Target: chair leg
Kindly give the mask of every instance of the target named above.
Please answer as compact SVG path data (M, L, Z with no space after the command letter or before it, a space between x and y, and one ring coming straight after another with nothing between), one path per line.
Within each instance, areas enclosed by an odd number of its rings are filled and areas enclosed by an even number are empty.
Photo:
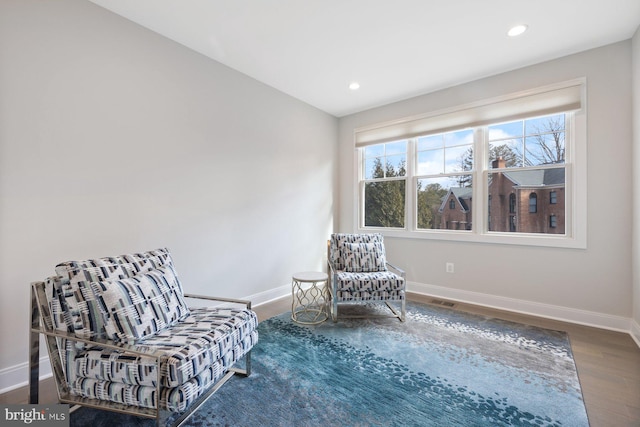
M228 370L234 373L245 377L249 377L251 374L251 350L250 350L245 354L244 359L244 369L236 367L232 367Z
M29 404L37 404L39 399L39 333L36 333L30 330L29 335ZM39 312L36 298L35 291L32 287L31 292L31 329L39 328L40 324Z
M406 301L402 300L401 304L400 313L389 301L385 301L386 306L390 309L393 314L393 316L382 316L385 317L394 317L399 319L399 321L404 322L405 320L406 315L405 302Z
M332 292L331 303L331 310L330 308L332 321L335 323L338 321L338 302L334 292Z
M330 272L329 279L327 284L329 300L329 313L333 322L336 323L337 321L338 306L337 302L335 285L336 279ZM331 269L328 270L331 271Z
M245 376L247 376L247 377L251 375L251 350L249 350L245 356Z

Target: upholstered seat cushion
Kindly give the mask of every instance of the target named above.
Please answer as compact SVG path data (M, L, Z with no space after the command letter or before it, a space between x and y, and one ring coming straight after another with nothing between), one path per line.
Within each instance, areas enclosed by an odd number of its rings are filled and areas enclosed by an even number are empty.
M79 396L147 408L154 408L156 387L134 385L88 378L79 378L71 384L72 393ZM171 388L165 387L161 388L160 408L175 412L181 412L194 402L198 397L224 375L225 371L221 361L217 361L198 375L186 382L176 387Z
M167 329L136 343L136 347L141 351L150 350L166 354L165 370L161 373L161 385L165 387L175 387L195 377L217 361L221 359L223 368L228 368L237 360L236 353L250 349L257 340L257 317L253 311L246 309L193 308L187 318ZM80 378L88 378L128 384L154 386L158 378L153 359L145 357L135 357L94 346L86 349L76 355L68 370L75 373L74 381Z
M390 271L363 273L356 273L341 271L336 274L335 290L340 291L385 291L389 292L404 289L404 279Z
M170 411L182 411L219 379L258 342L257 317L253 311L245 309L230 309L194 308L188 318L146 340L137 342L136 347L142 351L146 349L165 353L167 357L161 368L161 406ZM153 408L157 374L153 360L147 357L133 357L94 346L77 355L71 366L76 375L70 382L72 393L76 395L143 407Z

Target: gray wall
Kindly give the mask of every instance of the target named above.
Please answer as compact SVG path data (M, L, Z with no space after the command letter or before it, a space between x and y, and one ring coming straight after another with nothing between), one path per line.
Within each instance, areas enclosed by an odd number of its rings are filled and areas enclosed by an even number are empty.
M326 240L333 228L337 119L134 24L91 3L80 0L3 0L0 4L0 275L0 391L26 380L29 283L53 275L55 264L64 260L114 255L166 246L171 250L186 291L233 297L251 297L255 304L283 294L290 286L291 272L322 268Z
M489 305L614 328L629 330L632 307L632 271L631 248L632 193L631 50L631 41L627 41L532 66L341 118L339 126L339 150L340 202L339 229L346 232L355 230L354 213L356 197L353 133L355 128L461 105L480 100L586 76L588 87L588 180L587 210L588 226L586 250L440 241L389 237L385 239L388 257L406 269L410 288ZM454 261L456 273L445 274L445 264Z

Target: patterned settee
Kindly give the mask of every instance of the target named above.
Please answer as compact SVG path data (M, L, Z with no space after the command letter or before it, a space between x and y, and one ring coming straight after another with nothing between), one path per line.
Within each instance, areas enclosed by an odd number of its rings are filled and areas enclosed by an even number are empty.
M405 282L405 272L387 261L383 235L377 233L361 234L336 233L331 235L328 245L328 255L329 285L331 302L330 307L331 316L335 322L338 317L338 304L384 302L392 312L392 316L404 321L406 313ZM379 315L342 315L339 317L379 317Z
M56 276L32 284L32 306L30 403L37 403L39 334L45 334L51 362L59 393L61 403L82 404L155 418L159 423L161 411L184 412L181 420L187 417L191 406L202 401L235 373L250 375L250 350L258 341L257 318L248 301L189 296L184 294L168 249L89 260L64 262L56 266ZM186 304L190 298L206 299L209 307L193 308ZM244 357L244 370L233 366ZM212 307L210 299L218 302Z

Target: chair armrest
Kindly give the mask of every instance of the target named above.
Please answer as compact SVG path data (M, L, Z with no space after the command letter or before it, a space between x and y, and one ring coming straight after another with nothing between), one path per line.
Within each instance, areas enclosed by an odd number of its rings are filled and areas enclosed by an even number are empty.
M336 270L332 262L328 261L327 260L328 270L330 275L335 274Z
M63 338L71 341L84 343L84 344L100 346L109 349L121 351L141 356L148 356L153 357L159 360L164 354L161 352L154 351L153 349L145 347L143 343L139 344L132 344L116 342L112 340L97 338L83 338L76 335L76 334L65 331L57 330L47 331L41 326L37 328L31 328L31 332L42 334L46 336L57 338Z
M400 273L400 275L404 278L406 274L405 271L394 265L388 262L386 262L387 267L389 267L396 271Z
M198 299L210 301L216 301L232 303L243 305L245 305L247 309L251 309L251 301L238 299L209 296L200 295L192 294L184 294L184 298Z

